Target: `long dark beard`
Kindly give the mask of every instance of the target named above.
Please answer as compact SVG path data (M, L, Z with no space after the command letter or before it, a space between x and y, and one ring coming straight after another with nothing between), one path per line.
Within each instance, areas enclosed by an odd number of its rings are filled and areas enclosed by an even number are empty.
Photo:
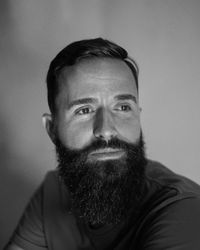
M137 212L136 211L141 199L145 176L145 170L146 160L144 150L144 141L143 143L142 132L140 138L136 144L130 144L115 138L109 141L108 143L102 140L97 140L87 147L82 150L71 150L63 146L61 142L57 139L56 147L57 157L59 165L58 167L60 176L71 195L72 202L72 206L78 215L84 219L89 223L93 225L98 224L117 224L127 216L130 210ZM125 151L125 156L117 160L93 161L92 162L88 160L89 153L95 150L101 149L108 147L121 149Z

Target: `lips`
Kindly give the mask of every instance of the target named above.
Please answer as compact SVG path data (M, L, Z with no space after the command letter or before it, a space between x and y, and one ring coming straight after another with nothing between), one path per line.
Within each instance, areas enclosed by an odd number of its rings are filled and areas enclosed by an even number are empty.
M101 149L94 151L88 155L92 158L95 158L101 160L112 159L116 159L122 157L124 154L125 153L124 150L118 149L108 148L104 148L106 149Z

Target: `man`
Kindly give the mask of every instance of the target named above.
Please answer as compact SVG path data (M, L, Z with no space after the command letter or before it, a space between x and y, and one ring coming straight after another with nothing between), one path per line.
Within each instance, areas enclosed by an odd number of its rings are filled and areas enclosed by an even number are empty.
M140 120L140 111L138 96L138 68L136 63L130 58L125 50L117 45L107 40L99 38L75 42L63 49L51 63L47 76L48 102L51 114L44 114L43 119L48 133L56 148L58 167L55 171L48 173L44 181L30 201L6 249L14 250L25 249L37 250L48 249L64 250L93 249L111 249L122 250L127 249L164 250L195 250L200 249L200 186L187 179L178 175L156 162L148 160L145 156L144 144Z

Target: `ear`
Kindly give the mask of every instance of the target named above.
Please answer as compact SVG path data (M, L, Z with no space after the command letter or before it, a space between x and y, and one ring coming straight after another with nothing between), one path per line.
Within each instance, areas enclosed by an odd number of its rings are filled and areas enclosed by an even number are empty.
M50 114L45 113L44 115L43 113L42 120L43 124L50 138L55 145L55 132L53 120L52 115Z

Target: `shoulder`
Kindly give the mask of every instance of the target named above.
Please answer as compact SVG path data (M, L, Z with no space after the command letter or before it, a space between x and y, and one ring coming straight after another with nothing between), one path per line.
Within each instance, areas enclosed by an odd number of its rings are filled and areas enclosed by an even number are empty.
M143 204L143 212L138 229L139 237L138 241L141 245L141 249L155 250L166 249L180 249L184 250L189 249L200 249L200 239L198 233L200 226L200 189L199 185L185 177L176 174L158 162L152 161L148 161L146 173L147 179L147 190Z
M52 170L47 173L43 182L43 198L44 212L47 211L54 213L55 211L53 210L63 210L67 211L71 209L70 198L69 192L68 191L64 184L61 180L59 176L58 170Z
M195 196L200 197L200 185L196 183L188 178L184 176L177 174L162 164L158 162L150 160L148 160L148 163L146 169L146 174L147 180L151 183L156 183L158 186L163 187L167 187L176 190L177 194L182 195Z
M54 228L58 223L56 222L59 220L59 225L57 229L62 228L64 223L63 221L64 215L63 211L66 210L68 202L67 196L65 192L67 192L62 186L59 180L58 175L58 171L54 170L47 173L43 181L39 187L35 192L27 205L25 210L12 237L11 241L12 245L7 249L19 249L13 246L15 244L23 249L47 249L47 243L52 242L50 235L52 228L54 237L58 234Z
M176 250L180 249L184 250L193 249L200 249L200 240L199 236L200 220L200 198L187 198L173 202L159 210L151 216L144 226L142 231L142 235L138 243L141 244L140 249L150 250L171 249Z
M44 184L49 182L54 183L52 182L56 182L60 179L59 178L58 170L51 170L46 173L43 183L44 183Z
M140 219L140 225L149 225L149 222L156 220L158 220L158 214L163 214L164 211L168 211L169 216L172 211L171 208L176 208L176 211L178 213L177 209L181 209L185 205L193 203L193 206L197 207L200 212L200 187L198 184L187 178L176 174L172 171L167 168L163 165L157 162L149 160L146 169L146 182L144 195L143 199L141 203L142 210L142 214L140 214L140 218L142 218L142 222ZM192 206L186 207L191 212Z

